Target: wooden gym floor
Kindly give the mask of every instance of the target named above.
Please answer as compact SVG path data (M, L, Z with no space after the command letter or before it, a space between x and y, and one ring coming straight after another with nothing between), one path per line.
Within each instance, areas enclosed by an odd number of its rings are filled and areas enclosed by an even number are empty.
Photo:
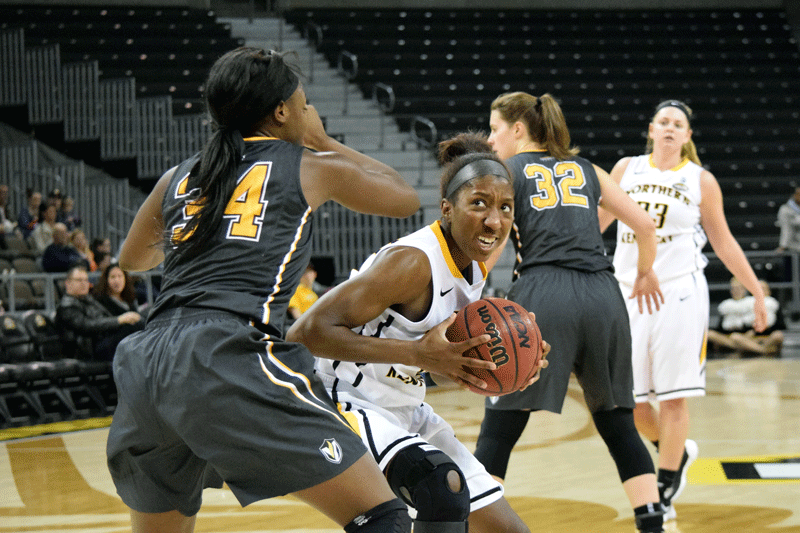
M667 532L700 533L717 532L800 533L800 349L787 345L781 359L720 359L708 361L708 396L691 400L691 437L699 443L700 457L689 471L689 484L676 505L678 520L667 524ZM104 451L109 418L53 426L0 431L0 532L81 532L106 533L130 530L127 508L118 499L106 468ZM635 532L633 518L610 456L594 429L577 384L573 382L562 414L534 413L513 455L506 486L508 500L534 532L597 533ZM340 531L331 521L293 498L278 498L242 509L228 490L207 490L195 531L232 532L278 531L312 533ZM429 392L429 401L470 447L474 446L483 412L482 398L472 393L437 387ZM47 430L53 434L32 436Z

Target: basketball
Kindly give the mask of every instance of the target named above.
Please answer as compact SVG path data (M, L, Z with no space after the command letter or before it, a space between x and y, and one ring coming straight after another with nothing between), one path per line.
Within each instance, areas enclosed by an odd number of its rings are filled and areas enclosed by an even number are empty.
M470 349L464 352L463 356L483 359L494 362L497 366L495 371L464 367L469 372L487 383L487 389L479 389L470 385L469 390L485 396L498 396L515 392L527 382L535 373L542 355L541 346L541 331L526 309L514 302L500 298L484 298L468 305L458 312L455 321L447 328L446 335L451 342L463 341L485 333L493 337L489 342Z

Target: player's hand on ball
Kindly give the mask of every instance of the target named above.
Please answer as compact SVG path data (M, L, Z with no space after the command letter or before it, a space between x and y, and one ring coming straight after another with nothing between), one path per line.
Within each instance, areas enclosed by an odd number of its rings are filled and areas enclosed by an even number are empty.
M542 356L540 362L539 360L537 370L531 378L519 389L520 391L524 390L529 386L539 380L541 371L549 366L549 362L546 358L551 350L551 346L543 338L541 341ZM535 322L535 313L529 312L533 319Z
M457 342L450 342L446 336L446 331L456 318L456 314L454 312L450 317L427 332L416 345L418 349L415 358L415 365L435 375L445 377L463 388L468 388L468 384L481 389L486 388L487 383L466 371L465 367L493 370L497 367L493 362L479 359L465 358L462 354L469 349L489 342L492 338L487 334L482 334L476 337Z

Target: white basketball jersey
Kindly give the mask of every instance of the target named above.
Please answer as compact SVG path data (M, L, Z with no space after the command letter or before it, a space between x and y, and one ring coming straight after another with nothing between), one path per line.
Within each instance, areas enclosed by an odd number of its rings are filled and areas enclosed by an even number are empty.
M700 205L701 199L700 176L704 168L686 159L674 169L662 171L652 165L649 154L631 158L619 186L649 213L655 222L658 243L657 254L653 267L661 283L701 270L707 265L707 259L701 252L708 239L700 223ZM632 286L637 276L638 248L633 230L618 220L616 249L613 263L617 279L623 284Z
M381 315L359 329L360 335L387 338L413 340L419 339L428 331L445 320L454 312L479 299L484 286L487 272L484 263L471 262L471 283L465 279L452 258L438 221L432 224L385 246L366 260L355 276L369 268L377 256L390 248L399 247L415 247L425 252L431 265L433 289L433 298L430 310L422 320L414 322L387 308ZM385 408L392 408L406 406L417 407L424 401L426 387L420 368L396 364L370 364L347 362L318 358L316 364L316 371L337 401L337 393L342 392Z

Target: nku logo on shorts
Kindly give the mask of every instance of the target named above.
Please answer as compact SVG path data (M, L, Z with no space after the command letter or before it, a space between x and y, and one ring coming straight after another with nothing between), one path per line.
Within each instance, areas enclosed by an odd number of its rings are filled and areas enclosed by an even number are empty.
M319 449L323 456L330 462L335 464L339 464L343 457L342 449L336 440L331 438L332 439L325 439Z

